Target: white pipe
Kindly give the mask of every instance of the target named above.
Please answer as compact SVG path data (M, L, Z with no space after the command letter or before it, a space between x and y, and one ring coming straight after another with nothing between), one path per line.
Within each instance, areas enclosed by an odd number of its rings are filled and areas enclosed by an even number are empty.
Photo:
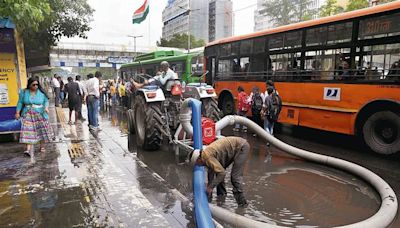
M186 132L191 136L193 135L193 127L190 122L191 120L192 115L191 114L191 109L189 106L189 101L193 98L189 98L184 100L181 106L180 113L179 117L180 123L185 131Z
M216 123L216 131L220 131L227 126L237 123L245 125L256 133L260 137L261 137L276 147L288 153L302 158L308 160L344 170L349 172L362 178L376 189L381 198L381 205L379 210L372 216L365 220L355 223L343 226L341 227L388 227L396 217L398 206L397 198L392 188L380 177L371 171L356 164L340 159L314 153L291 146L277 139L268 133L262 128L252 121L242 116L227 116ZM258 227L258 222L256 224L243 216L238 215L212 205L211 210L214 216L226 222L233 221L237 222L239 224L233 223L239 227ZM264 223L264 227L268 226L269 224ZM278 226L272 225L270 225L276 227Z
M216 123L216 132L220 132L224 128L230 125L237 123L245 125L256 133L260 137L261 137L276 147L288 153L302 158L307 160L337 168L347 171L362 178L376 189L381 198L381 206L377 213L365 220L341 227L386 227L390 225L396 216L398 207L397 198L392 188L380 177L369 170L356 164L340 159L314 153L291 146L277 139L268 133L262 128L252 121L244 117L230 115L225 117ZM228 223L234 222L235 226L240 227L280 227L275 225L254 221L245 217L216 206L210 205L211 212L216 217ZM190 122L191 118L189 104L188 106L189 99L186 99L182 105L180 116L181 123L185 131L192 135L193 133L193 128Z

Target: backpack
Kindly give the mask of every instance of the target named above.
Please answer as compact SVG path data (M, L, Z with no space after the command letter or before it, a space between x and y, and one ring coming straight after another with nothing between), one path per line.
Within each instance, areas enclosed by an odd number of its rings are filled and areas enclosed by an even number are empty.
M253 93L252 102L252 110L253 114L257 114L261 113L261 111L263 107L263 100L260 94L261 93L255 93L254 95Z
M282 105L282 101L279 95L274 92L273 92L271 96L271 99L272 101L268 108L266 116L267 116L268 120L272 122L276 122L278 119L279 115L281 111Z

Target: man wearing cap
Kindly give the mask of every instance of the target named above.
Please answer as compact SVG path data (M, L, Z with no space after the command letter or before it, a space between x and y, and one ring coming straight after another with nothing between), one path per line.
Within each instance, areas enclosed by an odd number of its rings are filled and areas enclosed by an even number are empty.
M217 186L217 196L226 196L226 190L224 180L226 173L226 168L233 164L231 172L231 180L233 187L233 194L239 206L244 206L248 204L244 196L243 189L243 173L244 165L248 155L250 147L248 142L244 139L239 137L224 137L212 143L199 153L191 152L190 157L197 165L205 165L208 169L208 179L207 194L211 199L213 189Z
M146 85L154 83L158 83L162 85L163 86L165 86L167 81L171 79L178 79L177 75L176 74L173 70L169 68L169 64L167 61L163 61L160 65L161 70L161 74L153 77L150 79L145 81L143 84L132 81L133 85L138 89L139 89Z

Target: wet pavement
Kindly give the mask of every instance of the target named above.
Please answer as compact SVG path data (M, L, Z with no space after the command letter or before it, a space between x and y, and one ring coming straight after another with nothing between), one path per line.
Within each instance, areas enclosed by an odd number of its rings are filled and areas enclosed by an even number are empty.
M0 227L172 227L193 227L192 211L185 199L174 193L174 189L160 177L152 172L144 163L138 160L135 154L129 152L127 148L127 135L116 126L112 118L105 117L101 123L103 131L93 135L89 133L86 123L71 125L66 124L67 109L57 109L52 108L51 113L51 120L52 126L57 136L56 142L46 144L46 152L42 153L36 152L36 163L30 163L30 159L22 155L23 147L16 143L0 143L0 150L0 218ZM56 116L58 116L59 123L57 123Z
M60 141L48 144L46 153L38 155L35 165L29 164L29 159L21 155L23 148L15 143L0 143L0 227L52 227L56 226L69 227L75 226L80 227L96 226L103 227L194 227L192 211L186 200L178 195L176 189L187 198L192 199L192 168L182 163L185 157L175 157L173 148L166 144L158 151L148 152L136 147L135 135L128 135L126 117L121 109L112 108L102 112L101 121L102 132L94 136L88 132L86 123L70 126L66 124L66 110L57 111L60 124L55 120L56 113L53 109L52 125ZM231 193L231 185L227 174L228 196L224 199L213 199L213 203L239 214L261 221L291 227L328 227L349 224L365 219L374 214L380 206L379 195L367 184L359 178L338 170L305 161L287 154L273 147L267 147L264 142L248 133L234 133L227 128L223 135L237 135L248 139L251 146L251 152L246 164L244 173L245 191L250 206L244 208L238 208ZM388 182L400 196L400 155L388 156L380 156L368 151L352 137L307 129L284 126L275 136L294 146L352 161L374 171ZM391 227L400 227L400 219L398 218Z

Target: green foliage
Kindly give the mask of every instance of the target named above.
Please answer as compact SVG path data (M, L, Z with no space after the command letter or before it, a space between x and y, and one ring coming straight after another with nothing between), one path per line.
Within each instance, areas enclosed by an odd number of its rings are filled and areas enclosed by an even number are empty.
M269 17L274 25L275 26L280 26L302 21L312 19L314 14L316 14L316 10L311 10L309 6L314 2L311 0L265 0L263 4L265 9L260 13Z
M0 3L0 17L6 17L11 18L16 25L18 30L22 32L28 29L34 31L38 31L40 24L45 21L48 16L50 15L51 11L50 5L48 1L36 0L2 0Z
M344 8L340 6L337 5L337 1L335 0L328 0L322 7L321 5L320 12L320 16L322 17L335 15L340 13L344 12Z
M93 10L89 5L86 0L0 0L0 17L10 17L16 24L19 31L22 35L24 41L27 60L27 65L29 65L30 60L42 55L47 56L50 47L55 45L62 36L70 37L77 36L85 38L85 32L90 30L89 24L92 19Z
M166 47L171 47L187 49L188 45L188 35L186 34L174 34L173 38L169 40L168 40L161 38L160 41L157 41L157 46ZM201 47L205 45L205 41L201 39L197 39L192 35L190 35L190 46L191 50L193 48Z
M349 0L348 5L347 3L346 11L351 11L360 9L365 8L369 6L369 1L367 0Z

